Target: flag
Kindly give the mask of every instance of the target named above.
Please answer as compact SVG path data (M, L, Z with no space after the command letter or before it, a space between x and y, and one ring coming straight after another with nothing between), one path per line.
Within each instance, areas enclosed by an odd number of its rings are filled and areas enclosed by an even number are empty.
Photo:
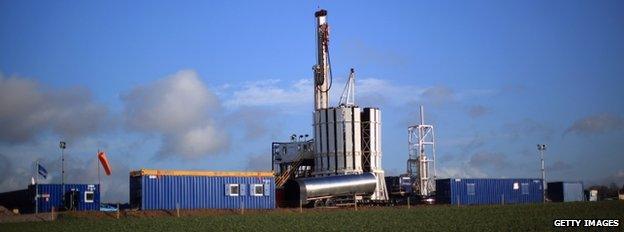
M97 155L100 162L101 163L104 170L106 174L107 175L111 175L111 168L106 156L105 152L101 151L100 150Z
M47 179L47 175L48 173L46 169L40 164L38 164L38 171L39 175L40 175L45 179Z

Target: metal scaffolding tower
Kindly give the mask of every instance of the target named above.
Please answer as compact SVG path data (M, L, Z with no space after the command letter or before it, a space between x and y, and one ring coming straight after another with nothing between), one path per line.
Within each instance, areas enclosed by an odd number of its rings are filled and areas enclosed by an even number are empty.
M407 172L413 181L414 193L423 196L430 196L435 190L435 181L436 177L435 162L435 140L434 127L431 125L426 125L424 121L424 110L423 106L420 106L420 124L408 127L408 145L409 155L407 163Z

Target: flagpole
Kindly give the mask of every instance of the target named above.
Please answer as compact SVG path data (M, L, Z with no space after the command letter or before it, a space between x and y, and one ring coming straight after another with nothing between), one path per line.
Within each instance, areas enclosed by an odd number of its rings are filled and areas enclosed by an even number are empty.
M98 148L98 152L96 156L96 161L98 176L98 187L101 195L101 181L100 172L99 155L100 151Z
M66 192L65 191L64 172L64 151L66 148L66 142L65 142L61 140L59 143L59 146L61 150L61 184L62 188L61 195L61 201L62 207L63 209L67 209L66 206L65 196Z
M36 205L35 213L38 214L38 200L39 196L38 192L38 188L39 180L38 182L39 168L39 161L37 158L36 162L36 166L35 181L35 186L34 186L36 190L35 201L35 207Z

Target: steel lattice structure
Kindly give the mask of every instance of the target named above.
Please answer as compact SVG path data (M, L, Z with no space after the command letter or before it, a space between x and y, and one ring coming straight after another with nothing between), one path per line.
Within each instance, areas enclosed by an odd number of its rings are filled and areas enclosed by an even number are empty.
M413 181L413 187L414 193L424 196L430 196L435 190L435 181L436 177L435 162L435 135L433 125L427 125L424 121L424 110L422 106L420 106L420 124L408 127L408 147L409 155L407 163L407 172Z

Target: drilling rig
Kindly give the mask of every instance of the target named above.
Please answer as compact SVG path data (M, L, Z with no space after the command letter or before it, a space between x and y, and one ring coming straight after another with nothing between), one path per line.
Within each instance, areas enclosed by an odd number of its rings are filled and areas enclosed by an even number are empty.
M378 108L370 107L360 108L355 102L355 69L351 69L338 106L334 107L329 105L329 95L333 82L329 45L329 27L326 10L321 9L315 12L316 26L316 44L317 48L316 63L313 67L314 89L313 138L308 140L292 139L288 142L274 142L271 147L273 170L276 174L276 183L283 193L287 201L294 202L301 204L329 205L342 201L379 202L388 200L384 177L384 172L381 166L381 112Z

